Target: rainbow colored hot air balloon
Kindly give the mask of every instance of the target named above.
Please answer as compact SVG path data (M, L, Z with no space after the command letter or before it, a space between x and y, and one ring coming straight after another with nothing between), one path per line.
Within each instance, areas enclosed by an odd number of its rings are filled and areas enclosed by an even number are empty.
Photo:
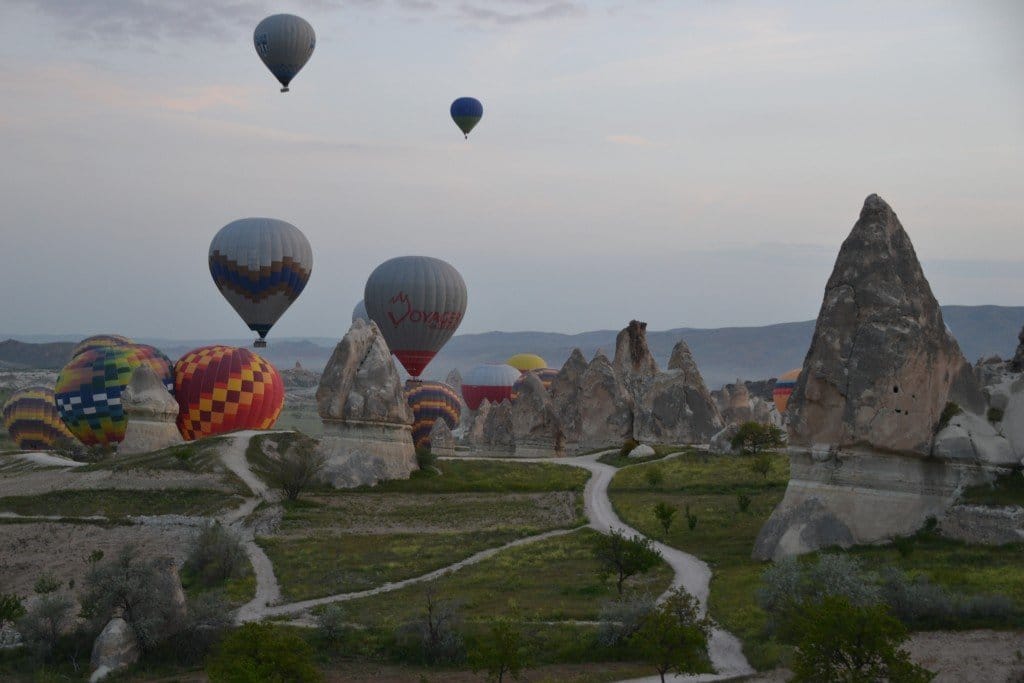
M511 356L505 363L524 373L531 370L539 370L547 368L547 363L543 358L538 355L529 353L522 353Z
M391 351L413 378L419 377L427 365L451 337L462 321L467 305L467 292L465 282L456 269L443 260L422 256L406 256L391 259L378 266L368 278L364 292L364 305L369 316L378 326Z
M3 425L19 449L26 450L43 450L50 449L62 438L74 438L63 422L54 402L54 391L48 387L35 386L21 389L13 393L2 408Z
M458 426L461 415L461 403L458 393L449 385L438 382L423 382L411 380L406 383L406 398L414 416L412 431L414 443L417 448L431 448L430 435L437 420L442 419L452 431Z
M86 351L98 348L121 346L135 343L131 339L120 335L110 334L101 334L88 337L80 341L73 349L71 355L72 358Z
M268 362L248 349L217 345L197 348L187 353L175 363L174 374L175 395L179 403L178 427L183 439L190 440L245 429L270 429L276 421L284 404L284 388L282 379L275 368Z
M499 403L504 400L511 400L514 385L521 375L517 369L507 364L499 364L495 363L478 365L470 369L463 379L462 388L462 395L468 407L472 410L477 410L484 399L492 403Z
M558 375L559 370L551 368L543 368L535 370L531 370L523 373L515 382L512 389L511 401L516 400L529 374L535 374L540 380L545 390L549 390L551 384Z
M144 363L148 364L169 390L173 391L172 365L169 359L152 346L135 344L101 347L82 352L70 361L59 373L54 392L56 406L64 423L73 435L86 445L107 445L123 441L127 422L121 403L121 393L130 381L135 368Z
M801 372L801 368L796 368L781 375L776 381L773 391L773 401L779 414L784 414L787 408L789 400Z

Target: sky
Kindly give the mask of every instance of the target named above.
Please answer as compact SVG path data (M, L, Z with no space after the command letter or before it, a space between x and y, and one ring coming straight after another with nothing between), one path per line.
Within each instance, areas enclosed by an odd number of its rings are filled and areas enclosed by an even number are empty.
M635 317L653 329L757 325L814 318L837 252L868 194L879 193L900 215L940 303L1021 305L1024 295L1024 4L1013 0L850 2L443 0L137 0L5 0L0 5L0 261L6 293L0 299L0 336L113 332L151 338L247 337L249 331L214 287L207 268L208 243L222 226L240 217L267 216L289 221L305 232L315 252L311 282L269 336L342 336L372 268L394 255L423 254L446 259L461 272L469 287L469 307L459 332L532 330L564 332L619 328ZM317 29L316 52L285 95L252 49L252 29L266 14L299 13ZM484 118L466 142L447 115L450 101L466 94L484 102Z

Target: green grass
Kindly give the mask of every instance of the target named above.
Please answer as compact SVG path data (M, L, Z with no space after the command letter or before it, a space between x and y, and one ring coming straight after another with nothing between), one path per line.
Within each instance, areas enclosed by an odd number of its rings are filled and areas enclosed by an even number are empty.
M508 530L500 532L387 534L349 534L337 535L320 533L300 538L277 538L261 537L256 540L267 553L272 562L284 596L290 602L341 593L360 591L390 582L418 576L463 559L481 550L500 545L529 534Z
M599 462L618 468L650 462L659 460L669 455L684 452L696 455L700 453L691 447L683 446L661 445L655 445L651 447L655 450L655 455L639 458L629 458L628 454L624 456L620 452L608 453L598 458Z
M570 490L582 491L590 475L586 471L576 467L555 464L477 460L455 460L438 460L437 466L443 474L419 470L415 471L409 480L396 480L383 482L373 487L359 487L354 491L428 493L459 492L540 492Z
M82 466L77 471L86 472L90 471L161 470L173 470L200 473L221 473L225 470L217 454L217 449L225 441L224 437L214 437L197 441L184 443L149 453L120 456Z
M0 511L11 512L23 515L56 515L70 517L82 517L98 515L114 518L130 515L152 515L175 514L199 516L209 516L229 508L237 507L242 501L239 497L214 490L196 489L162 489L134 490L112 489L86 489L82 490L64 490L29 496L12 496L0 498Z
M751 468L755 456L713 454L692 451L665 461L642 466L626 468L616 474L610 486L610 491L638 490L679 491L697 493L734 495L739 492L772 489L784 489L788 482L789 472L788 456L780 453L771 453L771 468L766 478L754 473ZM647 468L660 468L664 479L654 488L647 481Z
M458 600L462 616L468 620L486 620L508 611L510 599L514 600L521 619L533 621L596 620L602 604L616 596L614 583L598 576L598 565L592 555L592 546L598 532L582 529L571 533L509 549L476 564L446 575L433 582L438 598ZM424 584L417 584L399 590L344 603L346 611L361 623L372 625L404 623L416 617L424 608ZM660 563L655 569L627 580L626 588L658 595L670 586L672 572L666 563Z
M1004 506L1017 505L1024 506L1024 474L1018 469L997 478L992 484L986 484L967 488L961 496L960 503L989 506Z

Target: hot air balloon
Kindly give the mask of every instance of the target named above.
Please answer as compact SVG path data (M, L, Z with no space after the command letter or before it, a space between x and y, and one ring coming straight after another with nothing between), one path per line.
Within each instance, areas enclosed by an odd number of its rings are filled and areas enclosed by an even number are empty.
M453 120L460 130L464 133L464 136L467 140L469 132L478 124L482 117L483 113L483 108L480 101L471 97L460 97L453 101L450 108L450 114Z
M545 390L549 389L551 384L558 375L559 370L552 368L540 368L542 369L532 370L522 373L520 377L514 383L512 390L511 400L515 401L520 393L528 375L533 374L538 376Z
M450 429L454 430L459 423L461 412L461 402L458 393L449 385L438 382L423 382L411 380L406 383L406 395L408 404L414 414L414 421L412 427L412 436L416 448L431 448L430 434L437 420L441 419L445 421Z
M304 289L309 279L312 266L312 252L309 242L298 228L284 221L267 218L247 218L234 221L224 227L214 236L209 249L209 267L213 280L222 294L245 322L260 338L253 344L257 347L266 347L265 338L270 329Z
M477 410L483 400L487 399L490 403L498 403L504 400L511 400L514 383L520 378L520 372L508 364L479 364L470 369L463 379L462 388L462 395L468 407L472 410Z
M451 337L463 319L467 303L466 285L461 276L451 265L439 259L422 256L406 256L391 259L381 264L371 274L364 289L364 303L369 316L379 327L390 349L412 377L418 377L436 354Z
M12 394L2 408L3 425L19 449L26 450L50 449L62 438L72 439L73 435L67 430L55 405L53 390L47 387L34 386L18 390Z
M177 425L183 439L190 440L243 429L270 429L279 415L284 403L283 381L275 368L260 356L244 348L215 345L197 348L185 354L175 363L174 376L175 395L179 405Z
M773 401L779 414L784 414L787 408L790 395L791 395L801 372L801 368L796 368L781 375L776 381L773 391Z
M521 353L512 356L505 362L524 373L531 370L538 370L547 368L547 362L541 357L535 354L525 353Z
M78 355L82 352L98 348L128 345L134 343L131 339L120 335L110 334L101 334L88 337L80 341L73 349L71 355L72 358Z
M297 16L288 14L276 14L263 19L256 27L253 38L255 48L261 60L282 85L281 92L288 92L290 82L308 61L315 47L316 39L313 27L305 20Z
M130 344L122 346L102 347L86 351L73 358L59 373L54 391L56 406L64 423L72 434L85 445L109 445L123 440L127 422L121 403L121 393L130 381L134 369L143 363L148 364L169 390L174 390L171 361L155 348L147 345Z
M355 322L359 318L369 323L370 319L363 300L360 300L353 309L352 316L352 322Z

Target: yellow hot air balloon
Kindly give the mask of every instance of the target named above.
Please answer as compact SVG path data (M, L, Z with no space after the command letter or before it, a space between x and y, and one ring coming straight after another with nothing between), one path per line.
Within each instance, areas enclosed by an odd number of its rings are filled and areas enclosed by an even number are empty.
M522 353L511 356L505 363L515 368L522 373L533 370L540 370L548 367L547 362L541 357L535 354L525 353Z

